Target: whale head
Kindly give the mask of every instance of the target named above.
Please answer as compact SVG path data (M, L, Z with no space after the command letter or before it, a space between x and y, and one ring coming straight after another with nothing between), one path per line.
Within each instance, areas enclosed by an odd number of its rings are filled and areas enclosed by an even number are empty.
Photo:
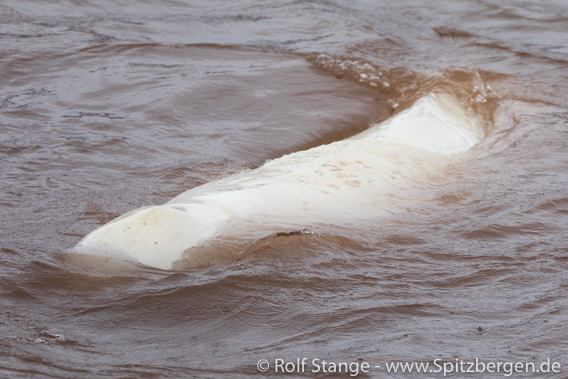
M172 262L180 260L187 249L196 246L213 237L220 231L222 223L229 218L228 213L218 206L198 203L170 204L140 208L125 214L95 230L82 239L75 248L74 252L85 254L92 254L125 259L153 267L164 269L172 269Z

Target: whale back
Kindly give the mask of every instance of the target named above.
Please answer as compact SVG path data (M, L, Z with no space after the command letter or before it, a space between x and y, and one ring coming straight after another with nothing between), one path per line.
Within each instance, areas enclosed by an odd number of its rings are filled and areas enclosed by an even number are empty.
M484 132L477 117L468 113L455 97L445 94L430 93L416 102L412 107L377 125L353 137L354 139L367 138L381 140L386 143L405 146L433 153L448 155L460 153L469 149L483 138Z

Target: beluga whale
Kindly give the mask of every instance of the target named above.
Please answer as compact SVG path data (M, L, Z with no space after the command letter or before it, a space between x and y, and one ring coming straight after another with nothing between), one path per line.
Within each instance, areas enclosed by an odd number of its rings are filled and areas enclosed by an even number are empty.
M243 172L190 189L162 205L147 206L129 212L111 221L88 234L72 249L72 253L110 257L165 270L206 265L215 260L216 251L226 250L226 246L235 246L235 255L261 238L281 232L300 231L331 222L336 223L396 212L400 194L418 180L425 180L458 161L461 156L484 137L484 129L476 116L467 111L457 98L447 93L432 92L419 99L410 107L350 138L286 155L268 162L256 169Z

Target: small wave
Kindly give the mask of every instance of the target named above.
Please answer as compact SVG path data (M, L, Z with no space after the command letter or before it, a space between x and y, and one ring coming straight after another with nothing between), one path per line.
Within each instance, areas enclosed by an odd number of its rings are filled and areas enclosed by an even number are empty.
M476 36L466 31L454 28L441 26L442 27L435 27L433 30L441 37L462 38L470 38Z

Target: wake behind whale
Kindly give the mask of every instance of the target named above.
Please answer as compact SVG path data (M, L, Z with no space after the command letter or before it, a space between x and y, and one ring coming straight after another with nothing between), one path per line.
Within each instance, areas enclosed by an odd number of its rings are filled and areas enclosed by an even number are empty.
M290 154L266 163L259 168L199 186L183 193L163 205L140 208L123 215L90 233L77 244L72 252L119 258L162 269L171 269L183 261L183 267L193 267L206 264L212 260L222 241L234 241L236 246L248 246L278 232L302 230L318 224L345 222L396 212L400 195L416 181L423 180L459 160L460 155L482 139L484 132L478 120L466 112L455 97L446 94L430 93L418 101L410 108L348 139Z

